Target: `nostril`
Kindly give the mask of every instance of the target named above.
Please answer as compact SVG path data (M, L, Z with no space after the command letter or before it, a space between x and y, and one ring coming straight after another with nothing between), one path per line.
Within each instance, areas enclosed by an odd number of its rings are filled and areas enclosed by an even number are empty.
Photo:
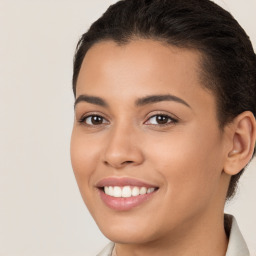
M133 164L135 162L133 161L124 161L120 163L113 163L113 162L111 163L107 161L104 161L104 164L107 166L111 166L115 168L122 168L126 166L127 165Z
M104 161L104 164L108 166L110 164L106 161Z
M132 161L126 161L121 164L129 164L134 162Z

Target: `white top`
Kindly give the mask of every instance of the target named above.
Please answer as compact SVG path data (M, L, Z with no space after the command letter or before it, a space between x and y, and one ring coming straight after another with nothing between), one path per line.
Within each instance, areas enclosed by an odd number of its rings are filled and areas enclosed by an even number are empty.
M236 220L233 216L229 215L225 215L225 217L230 217L232 222L230 233L228 246L226 254L226 256L250 256L250 254L248 248L244 239L241 233ZM110 242L97 256L113 256L112 254L114 247L114 243Z

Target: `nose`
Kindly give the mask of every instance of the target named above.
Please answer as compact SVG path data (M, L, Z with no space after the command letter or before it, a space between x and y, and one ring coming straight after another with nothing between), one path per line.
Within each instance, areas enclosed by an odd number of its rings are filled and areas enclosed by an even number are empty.
M142 149L138 142L139 142L138 134L130 127L124 125L120 125L112 129L108 135L108 142L105 149L103 160L105 165L110 166L116 169L121 169L128 165L130 166L134 166L142 164L144 160Z

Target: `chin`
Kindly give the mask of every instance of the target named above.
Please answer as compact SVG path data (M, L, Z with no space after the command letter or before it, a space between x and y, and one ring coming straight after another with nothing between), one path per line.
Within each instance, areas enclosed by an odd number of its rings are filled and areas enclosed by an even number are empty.
M125 244L144 244L152 240L151 236L149 234L145 235L145 232L141 232L138 230L128 231L130 230L123 230L121 226L120 230L122 231L110 230L106 231L108 232L103 233L108 239L116 243Z
M142 244L146 243L155 239L157 235L149 221L145 221L145 217L143 222L143 220L138 221L138 219L136 220L129 219L125 221L124 219L121 221L107 219L109 220L107 223L102 221L101 223L97 223L102 233L110 240L116 243L127 244Z

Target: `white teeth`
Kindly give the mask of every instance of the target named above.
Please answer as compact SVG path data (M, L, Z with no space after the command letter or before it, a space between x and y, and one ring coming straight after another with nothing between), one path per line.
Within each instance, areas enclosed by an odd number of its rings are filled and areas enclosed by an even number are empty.
M122 197L131 197L132 192L130 186L125 186L124 188L123 186L122 193Z
M114 193L113 194L114 197L121 197L122 195L122 191L121 187L115 186L113 190Z
M139 188L138 187L134 187L132 190L132 196L138 196L139 194Z
M148 188L147 191L147 193L152 193L154 190L154 188Z
M126 186L122 187L117 186L111 187L113 186L105 186L104 189L105 194L115 197L121 197L126 198L134 196L143 195L147 193L151 193L155 191L155 188L137 187L135 187L131 188L130 186Z
M110 186L109 189L109 195L114 195L114 190L112 186Z
M147 193L147 189L145 187L141 187L140 190L140 195L143 195Z
M104 187L104 190L105 194L109 195L109 187Z

